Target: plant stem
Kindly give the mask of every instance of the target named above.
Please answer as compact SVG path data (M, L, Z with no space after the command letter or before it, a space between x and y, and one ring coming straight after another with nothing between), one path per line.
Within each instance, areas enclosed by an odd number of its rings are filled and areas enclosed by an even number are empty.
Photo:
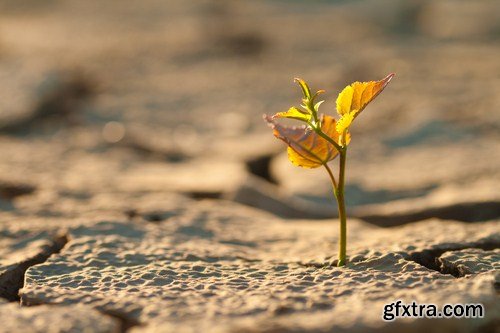
M345 141L342 146L337 143L327 135L318 127L313 127L316 133L334 146L338 151L340 156L339 167L339 182L337 184L330 168L325 163L324 165L331 179L334 190L334 193L337 201L338 207L340 225L339 244L339 253L337 266L344 266L346 263L346 257L347 229L346 214L344 193L345 175L345 170L347 150L347 146Z
M337 190L337 184L334 176L329 166L325 163L324 166L328 173L331 180L334 193L334 195Z
M347 149L346 147L340 151L339 174L339 181L335 195L337 200L338 206L339 218L340 224L339 247L338 263L337 266L344 266L346 263L346 249L347 235L346 214L344 194L345 174L345 169Z

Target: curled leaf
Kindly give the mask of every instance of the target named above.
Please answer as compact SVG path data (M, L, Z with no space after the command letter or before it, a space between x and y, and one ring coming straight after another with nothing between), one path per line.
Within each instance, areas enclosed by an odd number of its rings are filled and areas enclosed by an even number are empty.
M320 105L325 101L323 100L319 101L314 105L314 109L317 113L319 110Z
M291 107L288 111L276 113L272 118L289 118L307 122L310 120L312 115L301 110L295 107Z
M354 118L358 114L377 96L381 93L394 76L394 74L390 74L383 79L379 81L359 82L355 82L345 88L338 96L336 103L338 114L342 116L348 113L354 113Z
M313 95L315 96L312 96L311 100L313 101L321 94L325 93L327 91L323 90L319 90Z
M288 146L288 159L295 165L306 168L316 168L327 163L335 158L338 152L333 145L306 126L294 127L284 126L277 123L270 116L265 116L265 120L270 124L273 129L273 134L278 138L285 142ZM321 116L321 128L324 133L336 142L340 144L339 135L336 130L336 122L334 118L326 115ZM349 135L345 140L349 142Z
M299 78L295 78L294 81L298 83L303 93L304 97L306 100L310 100L311 98L311 92L309 87L305 81L303 79Z

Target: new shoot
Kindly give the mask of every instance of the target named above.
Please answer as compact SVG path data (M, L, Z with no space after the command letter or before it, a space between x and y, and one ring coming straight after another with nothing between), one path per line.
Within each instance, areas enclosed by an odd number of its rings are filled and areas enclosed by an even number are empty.
M313 168L324 167L331 181L338 208L340 227L339 242L338 267L346 264L347 221L344 195L347 149L351 139L349 128L354 120L372 100L380 94L395 75L391 74L379 81L355 82L344 88L337 98L336 103L336 109L339 116L338 120L328 115L319 114L319 107L325 100L317 101L318 97L326 91L320 90L313 94L307 83L303 79L295 78L303 93L302 104L298 107L291 107L288 111L276 113L272 116L264 116L265 120L272 126L274 136L285 142L288 146L287 150L289 159L294 165L306 168ZM290 127L282 125L276 122L276 118L289 118L297 120L306 124L299 127ZM328 163L339 155L338 182Z

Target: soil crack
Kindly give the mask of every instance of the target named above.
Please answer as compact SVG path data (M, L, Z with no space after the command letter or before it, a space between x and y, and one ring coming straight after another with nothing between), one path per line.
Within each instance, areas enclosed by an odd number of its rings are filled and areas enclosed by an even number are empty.
M271 164L273 157L274 159L274 154L268 154L270 155L265 155L246 161L246 167L249 173L250 173L265 180L270 183L274 184L278 184L278 182L273 176L271 170Z
M105 310L97 308L96 310L97 310L103 314L112 318L119 322L119 332L122 333L126 333L130 328L141 325L138 321L130 317L123 313L117 311L111 310Z
M13 265L11 268L6 270L0 277L0 297L12 302L20 302L19 291L24 285L25 272L32 266L43 263L52 255L60 252L68 242L68 234L60 234L53 237L51 244L47 246L39 253L33 257Z
M497 201L487 201L485 202L471 202L448 205L447 206L431 208L425 210L405 213L393 214L370 214L357 216L358 218L381 227L393 227L411 223L427 219L434 218L449 220L453 220L472 223L475 222L481 222L495 219L500 217L500 203Z
M406 259L414 262L427 268L438 272L442 274L455 276L453 277L457 278L465 277L465 274L455 266L451 267L442 265L439 259L445 252L454 251L459 251L469 249L479 249L489 251L500 248L500 242L497 240L488 240L474 244L452 245L448 247L433 249L428 249L416 252L410 253Z

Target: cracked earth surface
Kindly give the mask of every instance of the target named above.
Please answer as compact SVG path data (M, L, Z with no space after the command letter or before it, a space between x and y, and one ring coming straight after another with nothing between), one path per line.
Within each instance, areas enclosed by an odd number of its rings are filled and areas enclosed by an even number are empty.
M136 2L127 0L117 4L71 0L20 7L13 1L0 1L0 194L0 332L425 332L497 332L499 322L500 152L494 145L499 139L499 81L498 43L493 43L499 30L494 1L474 2L441 0L403 3L395 0L333 4L324 2L306 9L299 1L283 6L277 1L236 2L203 0L196 6L181 0ZM379 78L390 72L398 73L382 98L374 102L353 127L347 178L349 264L343 268L335 267L338 244L336 213L331 190L323 172L291 167L282 146L262 122L262 114L282 111L298 98L289 81L298 73L316 86L329 89L324 112L333 112L334 94L351 81ZM384 305L399 299L407 303L483 303L487 314L482 319L408 319L386 322L381 319Z

